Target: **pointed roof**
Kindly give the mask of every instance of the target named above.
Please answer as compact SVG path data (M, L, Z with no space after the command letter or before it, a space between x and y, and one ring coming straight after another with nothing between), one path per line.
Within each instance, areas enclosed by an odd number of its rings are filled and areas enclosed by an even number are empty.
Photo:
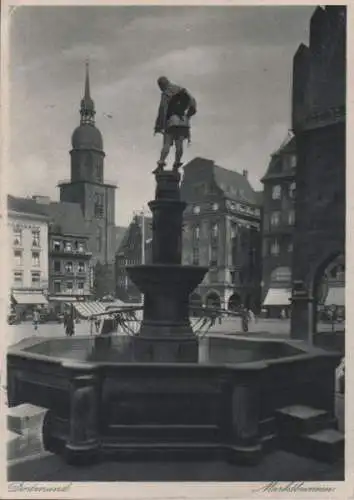
M87 60L84 67L86 67L85 74L85 81L84 96L81 102L81 107L80 111L81 117L81 123L94 123L95 107L93 99L91 98L90 91L89 67L89 63Z

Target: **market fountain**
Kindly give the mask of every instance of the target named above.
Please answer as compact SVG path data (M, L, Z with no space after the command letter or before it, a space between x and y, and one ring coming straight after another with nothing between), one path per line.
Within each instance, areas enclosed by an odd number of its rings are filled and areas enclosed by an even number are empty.
M156 173L156 197L149 205L153 215L153 237L152 264L128 267L129 275L144 295L143 319L137 335L113 335L108 337L48 338L29 338L10 348L8 352L8 401L10 407L28 402L48 409L43 426L44 445L47 449L64 456L68 462L78 464L89 463L98 459L140 459L144 457L210 459L215 457L242 463L256 463L264 452L276 446L279 433L277 411L290 405L310 405L331 418L333 414L334 372L340 356L297 342L224 335L210 335L200 339L193 333L189 316L189 296L202 280L208 268L181 265L183 212L186 205L180 198L180 175L172 170Z

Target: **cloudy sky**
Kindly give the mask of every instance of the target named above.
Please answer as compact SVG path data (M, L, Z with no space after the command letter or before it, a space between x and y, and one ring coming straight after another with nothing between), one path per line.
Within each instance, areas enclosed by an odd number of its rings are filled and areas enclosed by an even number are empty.
M58 200L57 181L70 176L70 141L72 132L79 122L79 106L83 91L85 58L90 59L91 89L97 110L96 123L103 135L106 155L105 178L118 184L116 208L116 224L127 225L133 212L153 197L154 179L151 174L159 154L161 136L153 137L153 127L159 99L156 78L165 74L173 81L187 87L198 100L198 114L193 120L192 143L186 152L185 161L200 156L213 159L220 165L237 171L248 170L251 182L255 188L260 189L259 179L265 170L270 154L285 139L290 123L290 108L292 57L300 42L307 43L309 20L314 8L309 6L283 7L129 7L20 7L13 13L11 21L11 67L10 74L11 104L10 191L16 195L46 194Z

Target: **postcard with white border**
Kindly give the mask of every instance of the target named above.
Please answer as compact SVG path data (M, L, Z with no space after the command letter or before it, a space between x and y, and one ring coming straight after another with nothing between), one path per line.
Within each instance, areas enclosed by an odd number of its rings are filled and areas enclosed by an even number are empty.
M353 6L343 2L320 6L306 1L197 2L39 1L5 0L1 12L1 215L0 220L1 274L1 498L165 499L273 498L354 499L351 385L351 305L351 233L352 211L350 130Z

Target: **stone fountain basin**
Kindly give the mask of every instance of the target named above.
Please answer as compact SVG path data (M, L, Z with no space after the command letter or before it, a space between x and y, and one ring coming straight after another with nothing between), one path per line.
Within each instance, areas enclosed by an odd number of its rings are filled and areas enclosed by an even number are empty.
M339 354L307 346L298 342L215 335L199 340L198 360L187 363L182 359L174 363L142 362L134 358L134 339L126 336L113 336L110 349L95 349L94 337L27 339L9 349L7 357L9 407L28 402L49 409L50 424L46 431L47 449L61 453L71 440L76 417L73 411L77 384L90 380L93 397L91 440L94 434L95 448L100 457L132 457L140 459L148 452L162 457L181 455L193 458L225 457L243 463L256 462L276 436L275 410L294 404L313 406L334 413L334 374L340 358ZM87 453L87 447L83 446L75 454L75 462L81 453Z

